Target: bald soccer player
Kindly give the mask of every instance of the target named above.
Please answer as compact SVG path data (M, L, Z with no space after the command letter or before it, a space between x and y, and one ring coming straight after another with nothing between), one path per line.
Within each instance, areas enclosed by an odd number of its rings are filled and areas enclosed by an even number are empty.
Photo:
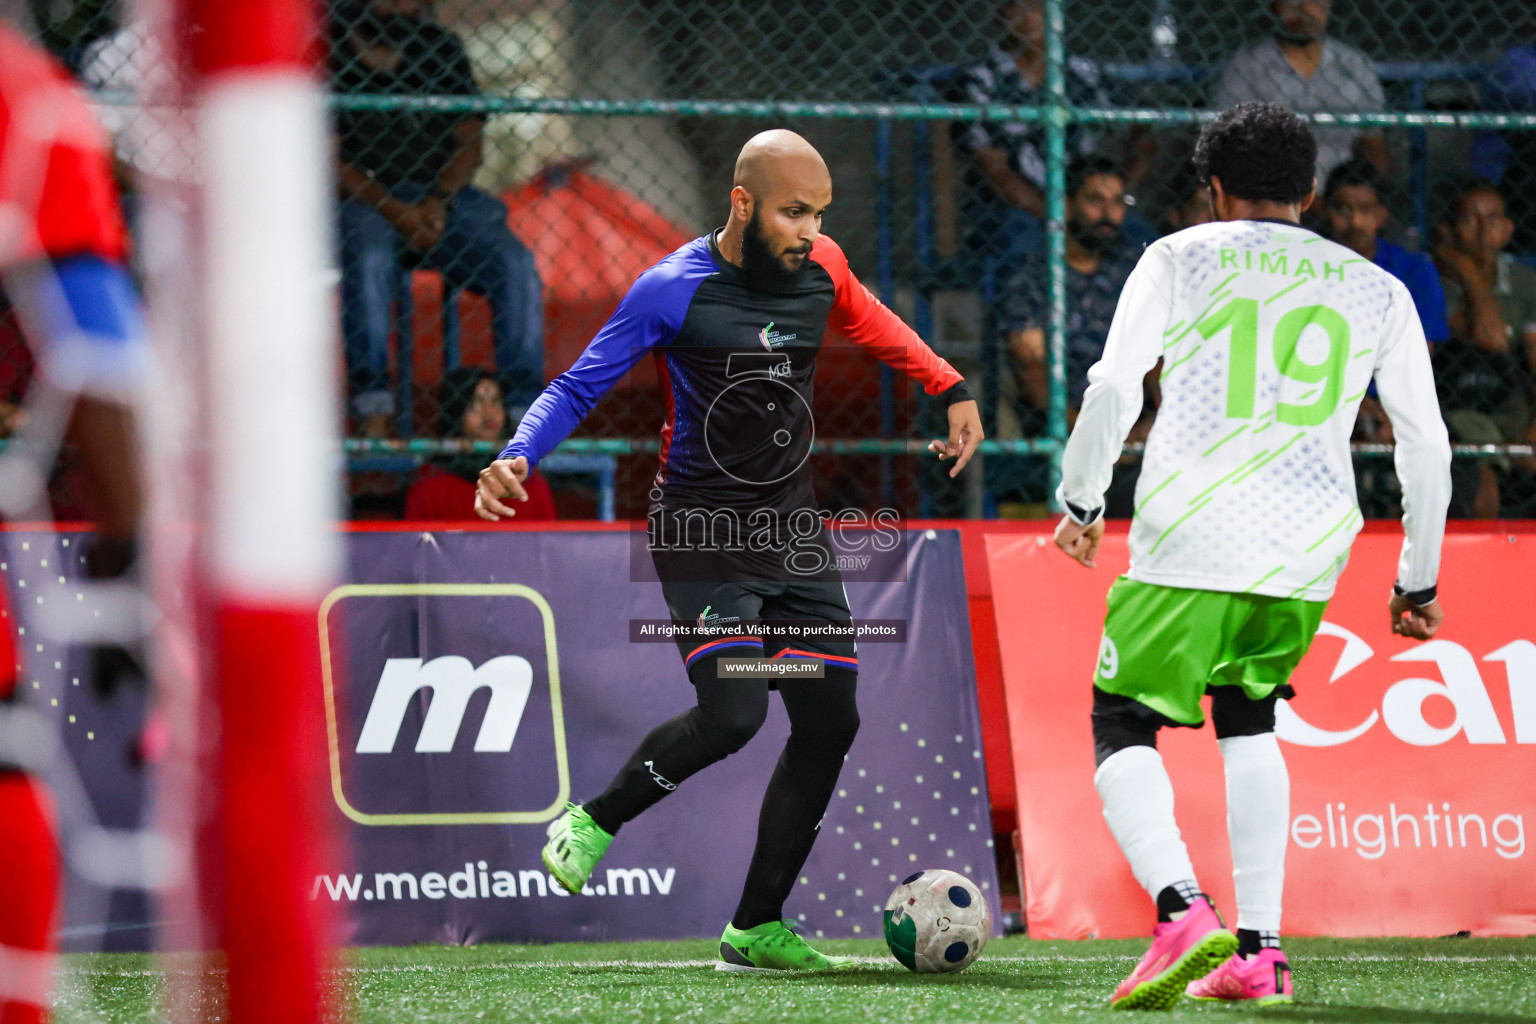
M651 730L602 795L569 809L550 826L542 860L565 889L580 892L617 831L694 774L746 745L765 720L771 687L780 691L792 729L763 799L755 850L739 904L722 937L717 970L782 971L836 969L852 962L816 952L782 920L784 902L808 856L859 722L856 706L857 652L852 640L827 638L783 643L755 627L778 620L849 623L849 604L812 492L809 464L813 377L824 334L829 327L917 380L948 404L949 439L928 445L958 473L984 437L976 403L962 377L853 277L841 248L819 230L832 196L831 177L818 151L792 131L775 130L752 137L737 159L727 225L685 245L642 274L576 363L540 394L499 459L481 473L475 510L486 519L514 516L527 474L641 357L654 355L668 400L657 475L650 495L649 544L673 622L698 626L678 644L698 705ZM722 661L766 659L757 677L730 676Z

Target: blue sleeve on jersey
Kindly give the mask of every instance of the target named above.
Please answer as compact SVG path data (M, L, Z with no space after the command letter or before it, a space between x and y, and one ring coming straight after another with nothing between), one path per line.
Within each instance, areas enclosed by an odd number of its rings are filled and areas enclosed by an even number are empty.
M1446 312L1446 300L1439 275L1432 262L1426 258L1420 258L1415 275L1416 280L1409 285L1427 342L1436 344L1447 341L1450 335Z
M39 341L39 361L50 382L69 391L114 395L129 394L138 384L146 371L148 344L138 296L124 266L94 255L82 255L53 262L52 273L24 274L17 283L32 293L23 301L38 313L43 336Z
M567 437L598 401L643 355L673 340L702 277L683 273L670 259L649 270L636 281L618 307L570 369L556 377L533 402L499 459L525 456L532 467Z
M136 292L126 271L121 265L93 255L81 255L56 262L53 266L67 308L60 308L57 303L45 300L40 306L50 315L46 328L50 338L62 337L66 332L78 330L105 344L126 345L141 341L145 335Z

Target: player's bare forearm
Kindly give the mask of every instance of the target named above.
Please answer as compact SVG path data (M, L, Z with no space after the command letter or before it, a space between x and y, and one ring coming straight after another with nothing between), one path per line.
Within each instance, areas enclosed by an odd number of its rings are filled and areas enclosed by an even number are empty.
M514 518L517 512L505 502L512 501L528 501L528 496L522 484L530 472L526 457L519 456L512 459L498 459L480 472L477 482L474 510L478 516L489 521L498 521L503 518Z
M977 402L973 400L954 402L948 409L949 437L947 441L933 440L929 445L929 450L937 453L941 461L953 458L955 462L948 475L953 479L964 468L985 436L982 426Z

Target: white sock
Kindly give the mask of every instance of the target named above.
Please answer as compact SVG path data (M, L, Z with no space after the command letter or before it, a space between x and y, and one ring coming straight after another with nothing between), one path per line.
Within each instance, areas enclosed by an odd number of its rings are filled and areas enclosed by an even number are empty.
M1231 737L1218 741L1225 765L1228 829L1238 910L1237 927L1262 932L1278 932L1280 928L1285 856L1289 823L1289 774L1274 732L1257 735Z
M1195 878L1188 852L1179 832L1175 818L1173 789L1160 754L1151 746L1132 746L1117 751L1099 766L1094 781L1102 800L1105 820L1130 865L1137 880L1154 900L1164 888Z

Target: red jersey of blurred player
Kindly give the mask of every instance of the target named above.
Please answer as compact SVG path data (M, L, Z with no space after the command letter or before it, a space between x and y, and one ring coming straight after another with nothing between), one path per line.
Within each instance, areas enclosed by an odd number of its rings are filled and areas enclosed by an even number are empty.
M57 258L90 253L116 262L124 259L127 238L111 173L108 143L102 128L67 73L6 23L0 21L0 208L8 212L0 232L0 270L43 257Z
M91 255L116 264L125 256L127 242L110 169L106 137L83 98L62 69L4 22L0 22L0 276L28 263ZM35 1024L46 1019L55 958L54 929L60 882L60 857L52 828L48 797L40 783L4 762L4 750L0 750L0 878L6 879L7 897L0 901L0 1024ZM20 670L14 634L16 623L4 607L4 588L0 590L0 700L13 700Z

